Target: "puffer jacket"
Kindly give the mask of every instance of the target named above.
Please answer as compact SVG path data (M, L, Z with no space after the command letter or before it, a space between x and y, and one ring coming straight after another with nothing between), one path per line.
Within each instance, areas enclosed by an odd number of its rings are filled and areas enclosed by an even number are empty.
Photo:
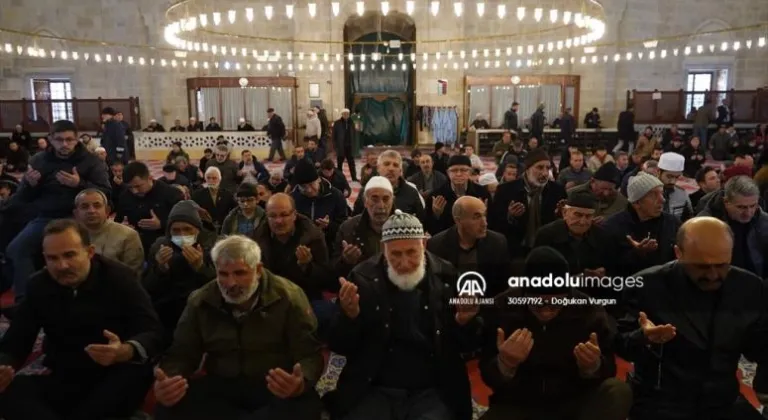
M683 222L687 220L695 215L687 192L682 188L678 186L674 186L671 190L665 188L664 193L665 202L664 203L664 212L671 214L679 218Z

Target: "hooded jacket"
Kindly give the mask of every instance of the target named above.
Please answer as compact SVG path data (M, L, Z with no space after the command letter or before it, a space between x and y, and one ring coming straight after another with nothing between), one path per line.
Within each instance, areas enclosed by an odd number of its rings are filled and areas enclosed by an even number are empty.
M346 220L348 212L348 208L346 200L341 192L337 189L331 186L330 182L320 176L320 189L316 197L308 197L301 193L298 186L294 188L291 194L296 206L296 211L313 221L327 217L329 218L329 225L324 231L325 236L328 244L332 243L336 236L339 226Z
M41 176L36 186L30 185L25 178L22 179L18 192L12 196L12 201L20 205L32 205L25 208L25 212L36 212L40 217L57 218L71 217L75 198L83 189L96 188L103 192L107 197L111 197L111 187L107 172L102 161L96 156L88 152L82 144L78 143L71 155L66 158L61 158L56 155L53 147L32 157L29 164L31 168L40 172ZM61 171L71 174L75 167L80 178L80 184L76 187L65 186L56 179L56 174Z

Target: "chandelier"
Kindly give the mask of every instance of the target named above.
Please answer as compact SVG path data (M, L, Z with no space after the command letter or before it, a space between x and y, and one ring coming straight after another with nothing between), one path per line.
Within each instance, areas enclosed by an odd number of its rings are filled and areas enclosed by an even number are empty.
M290 3L267 4L221 7L216 4L204 4L202 0L185 0L170 7L165 14L169 21L164 28L164 40L170 46L180 51L212 57L252 57L258 61L269 62L288 60L300 55L317 55L332 49L335 44L354 45L354 42L306 40L293 37L277 38L269 25L278 19L308 22L323 19L344 19L372 12L387 16L395 12L433 20L454 19L487 21L496 20L518 30L506 36L495 33L489 36L439 40L429 38L409 43L418 44L439 44L438 49L449 49L449 44L470 43L474 45L486 43L497 47L501 42L508 57L514 55L518 58L534 58L538 55L566 49L587 47L603 38L606 28L602 7L594 0L552 0L551 4L534 0L516 0L514 5L501 3L495 5L495 13L488 12L485 1L467 2L446 0L428 2L421 8L413 1L364 1L348 2L346 10L338 1L319 3L311 0L303 6ZM481 49L487 58L489 48ZM294 51L300 43L302 51ZM344 48L336 48L347 55Z

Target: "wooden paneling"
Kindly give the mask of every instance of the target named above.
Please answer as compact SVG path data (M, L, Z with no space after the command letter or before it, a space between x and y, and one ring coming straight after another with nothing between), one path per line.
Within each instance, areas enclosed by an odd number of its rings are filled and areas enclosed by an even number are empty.
M760 89L756 90L741 90L694 92L681 90L673 91L627 91L627 106L634 105L635 124L679 124L690 123L685 118L690 110L686 109L687 100L690 95L707 95L713 102L716 107L720 105L720 97L724 96L730 102L730 107L734 112L734 123L756 123L764 122L768 113L768 90ZM661 94L661 99L653 100L653 93Z
M240 77L206 77L202 78L191 78L187 79L187 88L192 90L202 88L216 88L241 87L239 83ZM249 80L248 87L283 87L298 88L298 80L293 77L244 77Z
M101 123L101 110L105 107L110 106L123 113L124 119L132 129L137 130L141 128L139 97L119 98L99 98L93 99L82 99L74 98L70 100L31 100L25 99L0 101L0 132L10 132L15 129L15 125L21 123L25 130L32 132L48 132L53 122L52 114L53 104L63 104L67 106L71 105L72 113L72 120L80 131L99 131ZM37 110L38 118L34 120L35 110Z

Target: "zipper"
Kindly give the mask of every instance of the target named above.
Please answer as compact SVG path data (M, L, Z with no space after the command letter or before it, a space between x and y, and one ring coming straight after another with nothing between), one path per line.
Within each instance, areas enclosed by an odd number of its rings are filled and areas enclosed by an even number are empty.
M238 349L239 371L243 374L245 374L244 360L244 356L242 340L242 333L243 323L237 320L236 319L237 327L237 337Z

